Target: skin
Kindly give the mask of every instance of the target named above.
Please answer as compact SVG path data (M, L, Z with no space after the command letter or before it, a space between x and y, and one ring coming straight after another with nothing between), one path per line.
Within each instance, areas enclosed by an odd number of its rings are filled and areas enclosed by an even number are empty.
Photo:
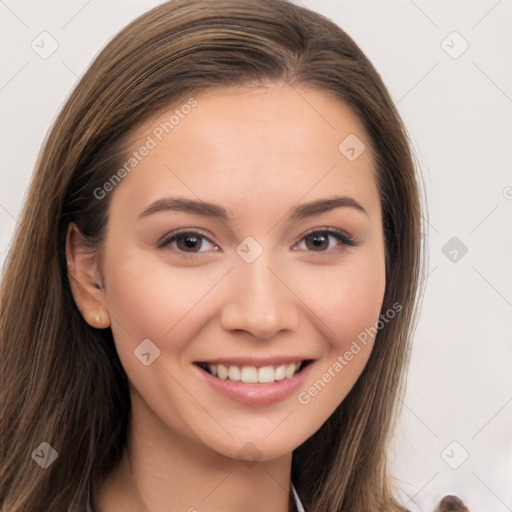
M307 404L300 404L296 393L271 406L242 405L218 393L200 379L192 362L234 356L302 355L316 360L303 390L309 389L348 350L358 334L378 320L385 288L384 244L380 204L370 143L358 118L340 101L321 91L278 84L273 86L210 91L196 96L198 104L112 191L102 276L94 255L86 252L74 224L69 230L66 248L74 297L85 319L95 328L111 328L122 364L130 379L133 416L126 455L94 497L96 507L103 512L126 511L255 512L288 510L292 451L319 429L352 388L368 360L373 339ZM139 214L154 201L166 196L178 196L221 204L234 218L228 221L182 212L161 212L138 220ZM300 220L287 219L293 206L336 195L349 196L362 205L367 213L343 206ZM175 242L161 249L155 246L164 235L182 228L205 231L212 243L202 238L191 255ZM341 229L358 241L355 247L344 245L331 235L319 251L304 234L310 230L329 227ZM159 123L168 120L174 108L147 121L132 137L132 150L138 150ZM349 161L337 147L350 134L355 134L367 148L355 161ZM149 339L160 349L160 356L146 367L133 353L143 339ZM246 263L235 249L249 235L264 249L253 263ZM257 463L243 464L239 451L250 442Z

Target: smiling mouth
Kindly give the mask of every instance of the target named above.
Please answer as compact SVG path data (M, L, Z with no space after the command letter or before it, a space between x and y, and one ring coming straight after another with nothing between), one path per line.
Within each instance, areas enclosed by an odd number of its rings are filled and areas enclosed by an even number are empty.
M272 383L293 378L297 374L301 371L314 360L303 360L285 364L264 366L259 367L248 365L240 366L228 363L222 364L212 364L203 362L195 363L207 373L222 380L227 380L251 384L261 384Z

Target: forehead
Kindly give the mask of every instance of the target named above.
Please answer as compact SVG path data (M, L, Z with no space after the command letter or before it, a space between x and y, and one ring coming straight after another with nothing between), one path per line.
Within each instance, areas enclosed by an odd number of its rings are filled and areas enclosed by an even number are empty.
M373 159L370 148L370 142L358 117L343 102L324 92L310 88L282 86L218 89L203 92L160 112L144 123L131 138L128 158L134 152L143 153L115 192L130 196L133 201L146 203L158 199L165 192L214 200L225 203L228 209L243 205L247 206L259 199L271 196L280 201L299 201L302 196L308 199L335 193L356 195L367 204L369 210L376 207L377 192ZM150 150L138 151L145 147Z

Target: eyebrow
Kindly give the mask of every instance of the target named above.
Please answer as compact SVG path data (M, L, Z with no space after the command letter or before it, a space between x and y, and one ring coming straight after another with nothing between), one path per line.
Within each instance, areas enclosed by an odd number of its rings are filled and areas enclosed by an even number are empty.
M225 208L219 205L199 200L175 197L165 197L156 201L149 206L139 215L139 219L145 218L151 215L162 212L179 212L216 218L221 220L228 221L232 219ZM335 196L335 197L316 200L293 207L288 215L289 220L298 220L323 213L341 207L354 209L368 215L363 206L353 198L345 196Z

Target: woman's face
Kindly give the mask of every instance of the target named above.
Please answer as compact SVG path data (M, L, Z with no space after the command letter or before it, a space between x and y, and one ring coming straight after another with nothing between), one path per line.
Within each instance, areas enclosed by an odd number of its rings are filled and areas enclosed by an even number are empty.
M344 104L317 90L276 86L267 88L216 90L196 95L183 109L178 105L145 123L132 140L130 171L112 191L104 258L104 305L110 314L116 347L131 384L133 421L161 434L197 443L232 458L269 460L289 453L321 427L354 385L369 357L374 338L364 334L378 322L385 286L385 258L380 205L369 141L359 121Z

